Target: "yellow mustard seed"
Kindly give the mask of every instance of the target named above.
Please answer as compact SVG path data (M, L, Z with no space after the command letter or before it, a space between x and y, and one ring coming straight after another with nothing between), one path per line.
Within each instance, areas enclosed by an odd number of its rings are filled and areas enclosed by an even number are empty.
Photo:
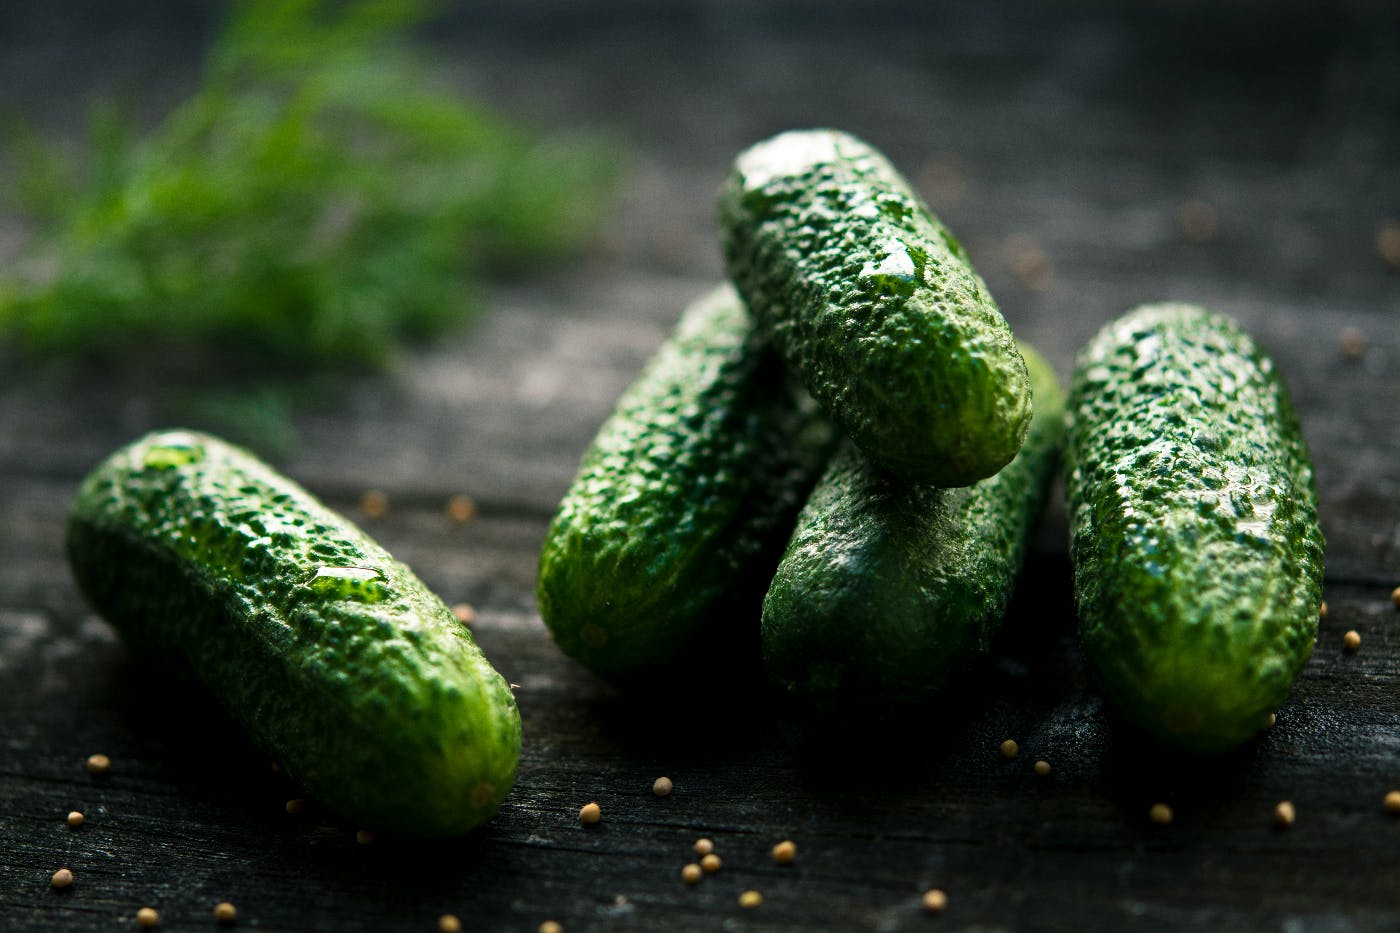
M1355 360L1360 358L1366 353L1367 339L1365 333L1355 326L1348 326L1342 328L1338 335L1338 342L1340 350L1344 357Z
M1149 818L1154 824L1163 826L1168 825L1173 821L1174 815L1172 808L1168 804L1159 802L1152 805L1149 810Z
M721 868L722 862L719 856L713 852L704 856L701 860L700 864L702 868L706 873L711 874L717 873Z
M579 812L579 818L580 822L586 825L593 825L599 823L601 819L601 807L595 802L590 802L582 807Z
M714 842L708 838L699 838L694 845L694 850L697 855L704 856L714 852L715 848Z
M464 524L473 520L478 515L478 506L473 498L464 494L457 494L450 497L447 502L446 509L448 517L456 524Z
M1344 647L1347 651L1354 652L1359 649L1361 642L1361 637L1357 631L1350 630L1345 633L1343 640Z
M787 865L792 863L796 857L797 848L794 842L790 840L783 840L773 846L771 853L772 858L775 863L781 865Z
M66 867L58 870L51 876L51 883L52 887L60 889L70 886L74 881L74 875L72 871Z
M1002 756L1008 759L1013 759L1019 754L1019 744L1013 739L1008 738L1001 743L999 749Z
M738 903L741 908L748 909L756 908L762 904L763 898L760 892L755 890L747 890L739 894Z
M361 511L368 517L372 519L378 519L383 517L388 513L390 506L389 498L384 492L375 489L365 491L359 503Z
M1296 812L1293 804L1289 801L1285 800L1278 803L1274 810L1274 820L1277 826L1281 828L1286 828L1292 825L1296 819Z
M306 801L301 798L295 798L287 800L284 806L286 813L293 815L300 814L305 809Z
M1319 610L1319 618L1324 619L1327 617L1328 611L1328 605L1325 600L1320 603Z
M462 926L460 919L456 915L450 914L444 914L439 917L437 926L439 933L460 933Z
M1389 220L1382 224L1378 230L1376 238L1376 245L1377 251L1382 260L1388 265L1395 268L1400 268L1400 222Z
M374 842L375 837L372 831L362 829L357 831L356 836L357 843L361 845L368 845Z
M1400 814L1400 790L1391 790L1385 796L1383 800L1383 805L1386 812L1394 814Z
M681 875L682 879L686 884L691 885L698 883L702 878L703 874L703 870L699 864L693 863L689 863L682 867Z
M1400 609L1400 587L1396 587L1391 594L1391 598L1393 605L1395 605L1397 609Z
M652 790L654 795L658 797L665 797L671 794L674 788L674 784L670 778L666 776L662 776L657 778L654 782Z
M75 810L68 813L66 819L67 825L72 828L77 828L83 825L85 819L84 814Z
M104 775L109 772L111 764L109 757L101 753L89 756L86 762L87 771L91 774L96 775Z
M1205 199L1193 198L1184 202L1178 207L1176 217L1178 227L1184 237L1191 242L1204 243L1212 239L1216 233L1218 222L1216 208Z
M1052 767L1048 761L1042 759L1036 761L1033 766L1033 770L1036 775L1042 777L1047 776L1052 772Z
M139 925L144 928L150 928L156 926L159 922L159 913L153 908L147 906L139 909L136 914L136 918Z
M553 920L548 920L541 923L538 929L538 933L563 933L564 929L562 925L558 922Z
M234 923L237 918L237 911L235 906L229 902L220 902L214 908L213 914L216 922L225 925Z
M922 908L926 911L934 913L942 912L948 906L948 895L941 889L935 888L925 891L921 898Z
M455 618L462 624L470 626L475 622L476 618L474 607L466 603L457 603L452 608L452 612Z

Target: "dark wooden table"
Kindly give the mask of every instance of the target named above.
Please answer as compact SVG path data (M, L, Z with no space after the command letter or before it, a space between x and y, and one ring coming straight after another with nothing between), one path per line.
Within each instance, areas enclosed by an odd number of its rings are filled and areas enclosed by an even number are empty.
M356 841L356 828L314 807L290 817L283 802L298 795L208 702L143 671L75 593L61 554L61 521L77 480L101 457L140 432L187 415L179 393L141 369L58 371L0 353L0 929L134 929L139 906L158 908L163 929L211 929L214 903L234 901L243 927L267 930L431 930L446 911L472 929L532 930L551 917L570 929L1105 929L1390 930L1400 928L1400 824L1380 803L1400 782L1400 616L1389 600L1400 575L1400 274L1377 250L1380 225L1400 220L1400 24L1383 3L1334 7L1325 17L1294 4L870 4L541 1L453 12L432 38L453 54L463 86L546 127L608 130L627 142L624 193L594 254L559 273L494 287L488 313L469 331L296 412L296 442L278 457L287 472L366 526L447 600L473 604L480 644L518 689L526 740L517 786L494 822L457 842ZM1328 544L1326 602L1317 648L1270 732L1225 758L1186 761L1137 742L1108 718L1076 652L1062 504L1048 516L992 664L941 710L891 736L860 741L811 733L717 670L664 699L619 695L552 648L532 604L535 559L546 523L595 427L689 301L720 277L712 198L730 158L747 143L785 127L840 125L884 147L962 237L1014 327L1067 374L1075 351L1103 322L1141 301L1184 298L1234 314L1271 350L1293 390L1315 458ZM60 3L0 16L0 86L62 125L91 91L136 76L172 100L191 77L208 8L133 4L84 23L84 4ZM715 839L724 869L692 889L678 877L697 836ZM456 492L476 498L480 516L456 526L443 505ZM368 487L389 495L389 514L371 521L356 506ZM949 892L943 915L923 914L918 896L934 885ZM768 848L785 837L798 843L795 865L775 867ZM1296 805L1296 825L1276 830L1272 810L1285 798ZM110 775L91 778L83 762L94 751L111 756ZM604 821L582 829L577 809L596 799ZM1148 821L1154 801L1174 806L1171 826ZM1342 352L1344 327L1365 337L1360 354ZM63 865L78 879L64 892L48 885ZM20 233L0 224L0 249L11 255ZM669 799L650 793L662 773L676 781ZM763 906L741 910L739 892L761 890ZM1007 736L1021 743L1015 761L996 751ZM1348 629L1361 633L1360 651L1342 651ZM88 817L76 831L63 818L75 808Z

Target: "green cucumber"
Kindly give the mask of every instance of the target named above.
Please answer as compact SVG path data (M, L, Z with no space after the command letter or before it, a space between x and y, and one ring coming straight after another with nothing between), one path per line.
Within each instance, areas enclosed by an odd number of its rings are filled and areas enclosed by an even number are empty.
M1057 461L1063 425L1063 394L1051 366L1025 344L1021 346L1034 392L1035 414L1020 454L998 473L969 487L947 488L901 481L882 471L850 444L836 457L806 503L763 604L762 630L764 658L771 681L784 693L820 716L855 719L893 715L934 697L976 658L986 654L1010 599L1030 531L1042 510Z
M740 154L719 201L723 246L729 275L787 363L833 420L875 463L906 480L962 487L996 472L1018 453L1031 421L1031 395L1026 368L1008 327L964 250L884 157L862 141L831 129L785 132Z
M835 433L808 397L792 385L733 289L723 285L695 303L599 431L549 529L540 561L537 594L540 613L560 648L603 675L617 679L646 679L693 657L702 646L715 647L737 661L751 644L754 667L758 666L757 618L763 593L800 505L835 447Z
M1072 554L1082 649L1118 713L1167 744L1200 754L1223 751L1255 735L1286 695L1314 646L1321 595L1324 541L1318 522L1313 472L1296 416L1273 363L1238 325L1222 315L1184 304L1142 307L1105 326L1080 354L1070 393L1067 462Z
M468 630L411 572L352 524L243 450L194 431L166 431L146 436L109 457L82 482L67 523L67 551L73 574L89 602L119 630L135 654L202 683L238 723L318 801L369 828L434 837L465 832L492 816L513 783L520 745L520 717L509 686L487 661Z

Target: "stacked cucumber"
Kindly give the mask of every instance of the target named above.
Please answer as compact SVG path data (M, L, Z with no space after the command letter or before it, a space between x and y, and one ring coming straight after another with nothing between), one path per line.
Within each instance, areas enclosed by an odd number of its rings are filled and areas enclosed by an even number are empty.
M617 680L657 680L694 661L743 666L757 629L770 681L824 718L895 712L927 701L987 649L1006 607L1030 531L1044 502L1067 423L1072 543L1084 649L1120 713L1172 745L1206 753L1248 739L1280 701L1312 648L1320 595L1322 545L1306 448L1273 365L1229 319L1197 308L1144 308L1107 327L1083 353L1067 406L1050 366L1014 337L961 246L878 151L845 133L816 130L780 134L741 153L721 194L722 245L732 283L697 304L605 425L549 530L537 584L541 614L562 649Z

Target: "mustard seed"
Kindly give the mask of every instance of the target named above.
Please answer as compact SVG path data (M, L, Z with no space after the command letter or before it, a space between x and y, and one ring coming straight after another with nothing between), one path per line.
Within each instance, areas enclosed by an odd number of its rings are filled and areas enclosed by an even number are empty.
M455 618L462 624L470 626L475 622L476 618L474 607L466 603L457 603L452 608L452 612Z
M761 905L763 900L761 893L755 890L746 890L739 895L738 902L740 907L746 909L752 909Z
M365 492L362 496L359 503L361 511L368 517L372 519L378 519L383 517L388 513L390 505L388 496L383 491L372 489Z
M215 921L218 923L227 925L235 922L237 918L237 911L234 905L229 902L220 902L215 907L213 913Z
M89 773L93 775L104 775L109 772L111 763L109 758L104 754L93 754L86 760L86 767Z
M1265 722L1265 728L1270 729L1274 728L1277 722L1277 715L1275 712L1271 712L1268 716Z
M1285 800L1278 803L1274 810L1274 820L1277 826L1281 828L1286 828L1292 825L1296 819L1296 812L1293 804L1289 801Z
M1396 814L1400 814L1400 790L1391 790L1385 796L1383 802L1384 809L1389 813Z
M51 883L52 887L60 889L70 886L74 881L74 875L72 871L66 867L60 869L53 874L51 878Z
M695 863L688 863L682 868L681 875L682 879L686 884L691 885L698 883L701 879L703 875L703 871L700 865Z
M374 833L368 830L362 829L357 831L356 836L357 843L361 845L368 845L374 842Z
M301 798L296 798L286 801L284 807L286 813L293 815L301 814L305 807L305 800Z
M1328 611L1328 605L1325 600L1320 603L1319 612L1319 618L1324 619L1327 617Z
M1396 268L1400 268L1400 222L1393 220L1388 220L1379 227L1376 238L1376 246L1378 254L1385 263Z
M1048 761L1042 759L1035 762L1033 770L1036 775L1042 777L1047 776L1052 772L1052 767Z
M75 810L68 813L66 820L69 827L73 828L77 828L83 825L85 818L83 813Z
M1173 821L1174 815L1172 808L1165 803L1160 802L1152 805L1149 810L1149 819L1155 824L1163 826L1168 825Z
M1008 738L1001 743L999 749L1002 756L1007 759L1013 759L1019 754L1019 744L1013 739Z
M440 916L437 926L439 933L460 933L462 926L460 920L456 915L450 914L444 914Z
M713 841L707 838L699 838L694 845L694 850L697 855L704 856L714 852L715 848Z
M1366 334L1355 326L1346 326L1339 332L1338 339L1340 349L1344 357L1355 360L1360 358L1365 354L1367 342Z
M538 929L538 933L563 933L564 929L562 925L556 921L548 920L541 923Z
M797 849L795 843L790 840L783 840L772 847L771 854L772 858L775 863L781 865L786 865L790 864L794 861Z
M1193 198L1182 203L1177 209L1176 218L1178 227L1184 237L1191 242L1204 243L1212 239L1216 233L1218 222L1216 208L1205 199Z
M704 856L701 860L700 864L705 873L712 874L716 873L720 870L722 863L720 858L717 854L711 853Z
M936 888L927 890L922 896L921 903L924 910L933 913L939 913L946 909L948 902L948 895L941 889Z
M456 524L464 524L473 520L478 514L477 504L473 498L464 494L455 494L448 499L446 509L448 517Z
M150 928L156 926L159 922L159 916L157 911L150 907L141 907L136 914L136 918L139 925L144 928Z
M1391 597L1392 603L1397 607L1395 608L1400 609L1400 587L1396 587L1392 592Z
M582 807L579 812L579 818L580 822L586 825L593 825L599 823L601 819L601 807L595 802L590 802Z
M660 797L666 797L672 793L674 785L671 779L665 776L661 776L655 780L652 790L655 796Z
M1361 636L1354 630L1350 630L1344 634L1343 642L1345 650L1352 652L1358 650L1361 644Z

